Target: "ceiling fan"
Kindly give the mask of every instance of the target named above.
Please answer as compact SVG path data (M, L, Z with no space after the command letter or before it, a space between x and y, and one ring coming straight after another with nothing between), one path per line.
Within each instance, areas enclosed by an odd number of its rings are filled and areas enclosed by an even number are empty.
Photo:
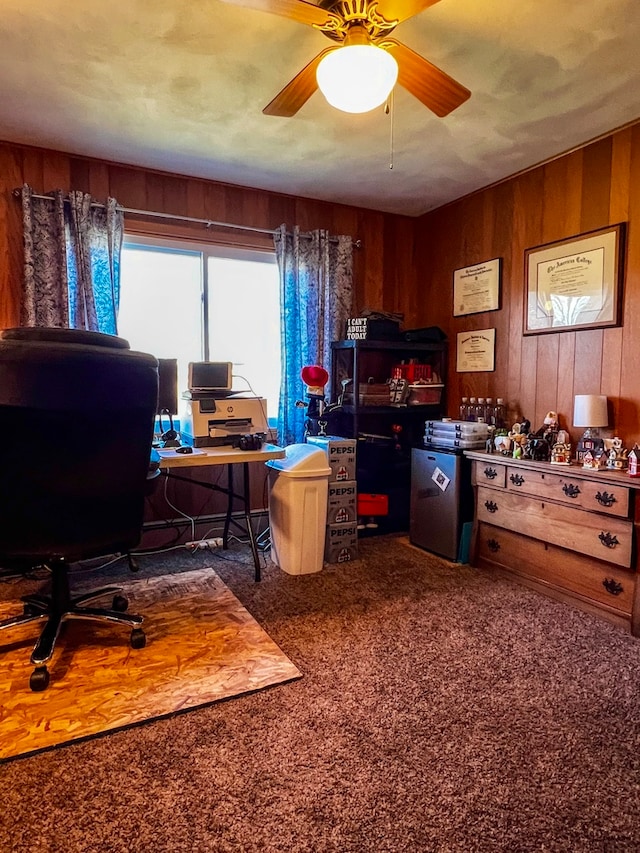
M331 104L348 112L365 112L385 102L396 81L438 116L446 116L470 97L470 91L413 50L389 36L398 24L435 4L439 0L322 0L320 5L302 0L223 0L228 3L280 15L311 26L338 44L322 51L295 76L262 111L268 115L287 117L295 115L317 89L321 89ZM344 66L349 55L363 61L368 58L370 63L360 71L359 82L354 82L354 91L350 91L351 75ZM363 90L372 88L380 76L380 89L362 102Z

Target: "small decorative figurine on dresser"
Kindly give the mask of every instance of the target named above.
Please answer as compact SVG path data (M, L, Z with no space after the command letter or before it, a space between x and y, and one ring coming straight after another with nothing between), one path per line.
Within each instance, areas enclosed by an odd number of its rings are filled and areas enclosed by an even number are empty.
M608 457L606 452L602 447L594 450L587 450L582 457L582 467L591 470L604 470L607 466Z
M523 421L514 423L511 430L508 435L512 445L512 458L522 458L524 454L524 450L527 443L530 427L530 421L524 419Z
M571 464L571 445L568 433L564 430L559 430L556 437L556 442L553 446L551 452L551 464L562 464L567 465Z
M494 441L496 428L492 425L488 425L488 436L485 445L486 452L491 454L494 453L495 449Z
M628 455L628 473L630 477L640 477L640 449L636 443Z
M544 418L543 425L537 434L539 434L552 446L558 440L559 426L559 421L557 413L552 411L549 411Z
M507 433L507 429L500 428L495 431L494 440L494 445L497 452L507 456L511 455L512 440Z
M618 437L614 437L611 441L611 446L608 452L607 468L611 470L626 470L628 463L628 451L622 446L622 440Z
M559 428L557 412L549 411L544 419L543 426L534 433L530 433L524 449L523 458L538 461L549 461L552 457L552 448L557 442L557 437Z

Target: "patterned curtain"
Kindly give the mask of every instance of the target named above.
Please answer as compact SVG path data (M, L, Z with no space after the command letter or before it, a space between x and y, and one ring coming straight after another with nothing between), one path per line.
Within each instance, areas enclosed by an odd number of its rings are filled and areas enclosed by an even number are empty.
M64 198L61 191L53 192L51 200L34 198L31 188L25 185L22 190L22 202L25 264L24 269L24 286L21 310L21 322L22 326L69 327L69 303L66 248Z
M296 400L304 400L305 388L299 373L304 365L321 364L330 374L331 360L331 341L343 339L346 318L351 315L352 295L352 238L347 236L329 237L328 231L320 230L303 235L297 226L291 230L282 224L273 235L280 278L280 296L282 368L278 418L278 440L281 446L302 442L304 437L305 410L295 406ZM331 398L332 388L326 386L327 401Z
M96 205L90 195L77 191L70 192L66 203L62 191L55 191L48 199L34 198L31 188L25 185L22 192L25 263L24 287L21 323L26 326L48 326L78 328L117 335L117 316L120 288L120 260L123 238L123 213L117 209L116 199L108 198L106 205Z

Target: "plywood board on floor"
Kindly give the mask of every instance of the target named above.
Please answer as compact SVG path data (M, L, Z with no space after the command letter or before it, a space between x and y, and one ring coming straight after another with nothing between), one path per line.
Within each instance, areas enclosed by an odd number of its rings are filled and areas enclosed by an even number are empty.
M143 614L147 645L142 649L130 649L128 628L76 620L66 623L50 666L51 685L41 694L29 690L30 652L42 622L0 632L0 688L3 698L0 714L0 759L6 759L168 715L298 678L302 675L211 568L171 576L132 580L125 586L131 612ZM1 602L0 620L21 611L18 602Z

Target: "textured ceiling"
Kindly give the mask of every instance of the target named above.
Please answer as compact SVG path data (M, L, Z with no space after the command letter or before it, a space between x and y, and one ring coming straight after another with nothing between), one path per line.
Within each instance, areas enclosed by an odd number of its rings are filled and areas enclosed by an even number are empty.
M293 119L264 116L261 111L274 95L329 42L311 27L273 15L212 0L73 0L3 0L0 27L0 138L133 165L414 216L572 148L640 116L640 0L443 0L398 26L393 35L473 91L470 99L446 118L438 118L403 89L396 89L392 119L380 110L354 117L331 108L317 91Z

